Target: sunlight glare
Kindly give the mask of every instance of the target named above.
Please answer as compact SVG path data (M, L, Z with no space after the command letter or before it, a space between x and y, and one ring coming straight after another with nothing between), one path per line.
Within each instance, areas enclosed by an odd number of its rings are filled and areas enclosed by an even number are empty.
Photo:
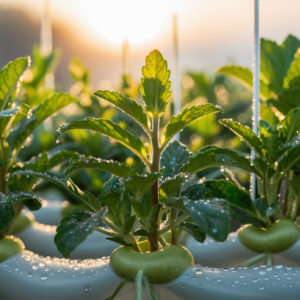
M91 0L81 0L82 5L87 14L89 19L92 23L93 27L97 30L99 34L111 41L119 43L122 43L127 37L130 43L134 43L141 42L150 38L156 34L160 28L168 12L169 5L169 1L155 0L111 0L107 1Z

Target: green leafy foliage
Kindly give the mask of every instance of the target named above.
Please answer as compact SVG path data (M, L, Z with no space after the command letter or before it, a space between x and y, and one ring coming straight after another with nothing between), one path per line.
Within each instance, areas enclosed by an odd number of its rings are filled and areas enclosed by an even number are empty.
M149 134L151 134L151 132L149 128L149 123L148 118L141 105L127 97L123 96L121 93L113 92L99 90L94 94L108 101L117 107L131 117L139 124L142 126L145 131Z
M232 182L228 181L221 179L223 180L209 180L205 182L205 186L211 191L209 197L215 198L224 199L228 201L230 209L228 210L231 217L244 224L252 224L259 227L264 227L265 225L257 213L252 201L248 192L238 188L238 186Z
M141 80L141 91L142 97L146 105L145 109L150 118L159 117L165 112L168 103L168 99L171 95L171 92L169 90L171 86L171 82L169 81L170 73L168 69L167 61L166 61L158 50L153 50L146 58L146 65L142 69L143 78Z
M300 157L300 144L298 144L285 155L280 162L279 162L277 171L285 173L292 168L295 163L299 161Z
M256 199L253 203L255 207L260 213L262 217L268 217L272 216L277 209L278 207L278 202L275 202L270 205L268 204L266 198L258 198L260 199Z
M227 75L235 79L245 86L246 88L251 89L252 89L253 81L253 77L252 73L248 68L237 66L231 65L227 65L229 66L223 66L215 71L221 74ZM265 100L270 99L271 97L270 89L261 79L260 82L260 97Z
M131 176L124 181L124 185L132 190L137 198L138 198L148 190L162 175L165 169L161 169L160 172L149 173L145 173L141 175L137 174L135 174Z
M255 150L256 153L260 156L262 156L262 145L260 139L255 135L251 129L237 122L233 121L229 119L222 119L224 120L219 120L220 123L227 127L246 142L251 149Z
M194 223L201 227L205 232L216 240L221 242L226 240L230 230L230 220L226 212L227 207L228 205L226 201L221 199L203 200L197 200L195 201L189 200L185 197L175 198L177 197L171 197L167 199L166 198L165 203L168 207L177 209L182 210L189 214Z
M114 139L127 147L132 151L138 156L140 157L145 164L148 164L146 150L143 144L139 138L135 138L130 132L126 132L118 125L109 120L89 118L84 119L72 121L62 126L57 130L55 135L55 139L58 139L60 136L62 134L69 130L76 129L86 129L100 133Z
M177 197L179 196L181 187L183 183L187 180L188 176L184 174L179 174L174 177L165 179L161 184L159 190L159 200L162 204L166 198L174 196Z
M39 198L33 194L28 192L14 192L12 193L11 193L6 196L5 195L1 193L0 196L0 232L3 232L10 224L13 220L15 216L15 210L14 206L16 202L24 201L27 207L31 210L37 210L41 208L41 203Z
M204 196L211 192L211 190L204 185L206 184L200 184L196 183L192 185L191 185L184 190L180 195L186 197L191 200L196 200L203 199Z
M183 230L184 230L190 234L195 240L201 243L202 243L205 241L206 237L206 232L199 226L195 224L187 222L184 222L177 226L178 227Z
M181 172L186 172L192 174L211 167L225 166L229 166L238 167L247 171L249 171L261 176L260 172L253 166L252 167L249 160L241 156L237 153L229 149L224 148L212 147L204 147L195 153L190 157L189 162L180 169Z
M161 167L162 167L166 168L163 174L163 178L172 177L173 177L178 174L183 165L185 165L189 160L191 153L188 151L186 146L182 144L177 141L175 141L168 144L161 156L161 162L160 160Z
M89 206L92 210L96 212L100 209L100 205L98 199L93 195L87 191L81 191L78 186L76 186L74 182L70 179L67 180L58 178L56 176L52 176L46 173L31 171L33 170L20 170L9 174L8 179L14 176L20 175L24 175L27 177L32 176L46 180L55 184L65 189L70 192L76 196Z
M47 99L33 111L32 117L29 119L23 119L20 123L18 127L9 135L8 139L11 145L11 147L15 149L15 151L19 149L26 139L33 131L34 129L50 116L62 108L72 103L77 102L77 100L75 97L62 93L58 93Z
M185 110L177 115L172 117L167 125L164 130L162 134L161 140L162 144L162 149L169 142L174 135L193 122L203 117L213 113L221 112L223 111L221 108L214 106L210 104L207 104L203 105L193 106L190 108Z
M7 64L0 72L0 107L2 111L7 108L9 100L12 96L13 99L15 96L17 85L20 79L20 78L27 68L28 67L30 58L28 57L23 57L25 58L20 58L13 61Z
M278 124L279 130L279 136L284 139L285 142L289 142L296 137L300 135L300 107L298 108L292 109L284 119Z
M128 177L132 174L132 170L130 166L128 166L123 163L118 162L111 160L106 160L98 158L81 156L77 156L72 158L67 169L66 170L65 174L67 178L69 177L71 173L77 170L90 169L95 169L108 172L119 177L127 178Z
M63 218L60 224L57 228L57 233L55 237L54 241L60 253L65 257L69 257L70 253L83 241L84 241L87 236L93 232L94 226L100 226L102 217L105 213L105 209L101 209L98 213L94 213L82 210L77 210Z

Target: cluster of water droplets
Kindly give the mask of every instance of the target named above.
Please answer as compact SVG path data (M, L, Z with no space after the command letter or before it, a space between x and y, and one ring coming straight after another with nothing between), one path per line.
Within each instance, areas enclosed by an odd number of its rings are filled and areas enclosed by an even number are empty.
M281 263L277 263L273 266L268 266L265 264L256 265L249 267L240 267L236 268L232 267L228 268L219 268L203 267L199 264L190 269L182 276L179 284L182 289L186 289L190 285L197 286L201 289L206 287L210 290L212 285L229 285L233 288L239 288L242 290L244 286L250 285L254 290L263 291L271 290L273 286L278 285L283 288L295 288L299 289L300 285L300 280L299 276L300 272L300 267L293 267L285 266Z
M16 273L26 278L26 280L30 280L37 279L43 282L49 281L53 278L60 278L61 280L70 281L80 277L81 279L85 277L88 279L92 277L97 277L102 271L106 271L110 261L109 257L105 257L97 259L74 260L62 258L43 257L26 250L22 255L12 259L12 261L8 263L3 263L4 267L8 273ZM89 285L83 284L83 291L87 293L91 291L92 287Z

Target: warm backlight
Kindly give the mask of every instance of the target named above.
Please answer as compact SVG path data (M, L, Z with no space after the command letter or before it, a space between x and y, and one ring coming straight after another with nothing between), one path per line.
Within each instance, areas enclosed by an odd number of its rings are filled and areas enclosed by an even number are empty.
M157 33L163 22L168 12L170 2L166 0L108 0L104 1L98 0L81 0L82 5L94 27L99 34L112 41L119 43L123 41L127 38L130 43L140 42L148 39Z

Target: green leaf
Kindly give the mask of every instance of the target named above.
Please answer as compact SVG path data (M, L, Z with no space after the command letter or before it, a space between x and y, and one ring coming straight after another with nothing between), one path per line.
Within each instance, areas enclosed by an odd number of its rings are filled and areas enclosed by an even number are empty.
M289 142L294 138L299 135L300 135L300 107L299 107L290 111L288 115L278 124L280 137L284 139L286 141L284 142Z
M235 122L230 119L223 119L218 122L220 123L227 127L238 136L244 140L251 149L255 150L256 153L260 156L262 156L262 145L260 140L253 132L250 128L243 125L237 122Z
M132 201L131 204L135 212L136 216L140 219L146 218L149 216L152 206L152 198L151 194L149 190L147 190L142 196L139 201Z
M108 101L123 111L132 118L139 124L141 125L146 132L151 136L151 132L149 128L149 123L148 118L141 105L139 105L136 101L132 100L129 98L124 96L120 93L107 91L98 90L95 94L95 95L100 97Z
M271 99L267 102L271 104L276 108L276 109L284 115L288 114L290 110L296 108L300 106L300 87L296 86L294 88L294 86L289 89L284 90L278 95L278 99Z
M218 73L223 74L233 78L234 79L238 81L246 87L247 89L252 90L253 84L253 75L251 71L248 68L231 65L227 65L220 68L215 71ZM265 84L261 79L260 82L260 97L265 100L270 99L271 97L271 91L267 84Z
M212 167L224 166L228 166L237 167L256 174L259 176L261 176L260 172L253 166L252 167L249 160L241 156L236 152L226 148L220 148L213 146L209 146L201 149L195 153L190 157L189 162L180 169L181 172L186 172L192 174L196 173L202 170Z
M297 176L296 176L291 180L289 182L290 185L295 193L296 193L297 197L300 197L300 183L299 185L300 179L300 175L299 175Z
M29 63L30 58L29 57L25 57L23 58L19 58L7 64L0 72L0 110L2 111L6 108L9 101L10 97L14 98L15 96L17 86L20 79L20 78L27 68Z
M6 178L10 178L19 175L25 175L26 177L33 176L46 180L55 184L65 189L73 194L79 198L89 206L92 210L96 212L100 210L100 205L98 199L93 195L87 191L81 191L77 185L70 179L66 180L64 179L60 179L55 176L52 176L46 173L31 171L33 170L18 170L20 171L13 172Z
M264 148L263 153L269 158L268 160L272 163L276 162L275 161L275 153L280 147L282 143L282 141L279 137L279 132L277 129L277 125L273 126L265 121L261 120L259 122L259 133L262 144L263 150Z
M111 238L106 238L106 239L114 242L123 246L127 247L131 247L133 244L127 242L121 237L115 237Z
M65 172L66 177L69 178L70 174L75 171L77 170L88 169L95 169L108 172L119 177L127 178L128 177L132 174L132 170L130 166L128 166L123 163L118 162L111 160L106 160L98 158L81 156L77 156L79 157L74 157L72 158L68 167Z
M70 253L81 243L84 241L87 236L93 232L93 226L101 226L101 219L105 213L107 209L103 208L97 213L93 213L89 211L77 210L63 218L60 224L57 228L57 233L54 239L54 241L57 246L58 251L65 257L69 257Z
M39 198L35 195L31 193L27 192L14 192L7 195L6 197L4 194L0 193L0 232L3 232L10 224L13 221L15 214L14 204L20 201L24 201L26 206L31 210L37 210L41 208L41 199Z
M299 56L300 50L298 49L294 56L294 59L289 68L286 76L284 79L284 87L289 89L290 85L295 85L300 86L300 54Z
M47 73L52 72L54 71L59 62L59 61L61 54L61 50L57 48L52 51L49 55L45 56L41 54L41 51L39 46L35 46L33 49L33 54L32 52L33 59L33 63L31 69L31 70L33 74L33 78L31 82L25 83L25 87L29 87L34 89L36 90L43 81Z
M159 188L159 200L162 204L166 198L171 197L173 196L178 197L180 192L181 186L186 180L188 176L184 174L179 174L174 177L165 179L161 184Z
M300 144L298 144L285 155L279 163L277 168L277 172L284 173L291 169L296 162L299 161L300 157Z
M8 138L10 144L18 151L22 145L25 141L27 137L31 134L34 129L50 116L62 108L70 104L79 101L75 97L62 93L56 93L51 97L47 99L33 111L33 116L29 119L23 119L20 123L18 127L12 131Z
M121 228L123 227L125 221L131 216L131 212L130 201L128 196L125 190L123 185L116 176L112 176L110 180L103 185L100 192L99 199L103 205L107 206L108 210L107 216L112 220L115 225Z
M89 70L85 68L83 64L79 61L79 59L75 57L72 60L68 67L69 67L70 74L73 80L76 81L80 81L84 83L85 85L89 85L90 79L90 75Z
M150 164L147 158L146 150L142 142L139 138L136 139L131 133L127 131L125 132L120 126L109 120L89 118L84 118L86 119L72 121L62 126L56 131L55 135L55 139L58 139L60 136L62 134L69 130L76 129L86 129L100 133L114 139L122 144L128 148L141 158L144 163L148 166Z
M265 225L260 219L256 211L252 201L248 192L241 189L232 182L228 181L221 179L223 180L209 180L204 183L206 187L211 190L210 197L215 198L224 199L228 201L230 208L226 210L228 211L230 216L240 222L246 224L250 223L256 226L261 227Z
M27 104L23 103L21 103L17 113L16 114L14 119L12 123L12 127L13 127L18 123L25 117L30 118L32 113L31 109L30 108Z
M136 218L136 216L132 216L128 218L124 223L122 227L122 234L125 235L129 234L131 231L135 222Z
M72 157L77 156L77 153L73 152L74 151L63 150L49 158L47 153L45 150L37 157L33 157L30 161L26 162L23 166L14 165L13 167L8 170L11 172L30 170L37 172L46 172L50 170L56 166L62 163L68 159ZM10 190L30 190L35 181L36 178L33 177L27 178L27 176L17 176L19 177L14 176L8 181L8 185Z
M196 183L192 185L191 185L181 193L181 196L187 197L189 199L195 201L193 200L198 200L203 199L204 196L211 192L210 189L205 186L205 184L200 184Z
M162 169L158 172L148 173L141 174L143 175L136 174L132 175L129 177L124 181L124 185L132 190L135 194L136 198L138 198L143 194L161 177L163 172L164 172L164 169Z
M256 199L253 203L255 207L260 213L262 216L263 217L269 217L273 215L274 213L278 208L278 202L275 202L270 205L268 205L266 198L258 198L260 199Z
M169 90L171 86L171 82L169 81L170 73L168 69L167 61L163 57L161 53L157 50L153 50L146 58L146 65L142 69L143 78L141 80L141 85L140 89L141 91L142 97L146 105L145 109L147 113L150 118L159 118L165 111L168 103L168 99L171 95L171 92Z
M165 200L165 203L168 207L177 209L178 210L182 210L190 214L190 216L194 223L200 226L205 232L216 240L222 242L226 240L228 235L230 231L230 220L226 212L228 205L226 201L221 199L215 199L206 201L202 200L193 201L189 200L185 197L176 198L174 197L170 197Z
M183 165L187 163L191 154L187 149L187 147L177 141L174 141L170 143L169 144L162 153L160 163L161 167L165 167L165 171L163 174L163 178L171 177L171 178L178 174Z
M210 104L204 104L202 105L192 106L191 108L187 108L181 113L176 116L172 116L172 117L167 125L164 129L161 138L161 145L162 143L161 149L163 149L172 138L175 135L179 132L184 128L193 122L203 117L213 113L224 112L220 107L214 106Z
M197 225L188 222L184 222L177 226L178 227L184 230L190 234L195 240L201 243L203 243L204 242L206 238L206 234L205 231L201 230L203 229Z
M11 117L18 113L19 109L17 108L15 109L9 109L1 111L0 112L0 118L4 118Z
M261 39L261 73L264 80L269 83L271 90L278 94L282 91L285 76L286 76L291 64L294 59L294 55L300 46L300 41L295 37L289 35L284 42L280 45L273 41L269 40Z

